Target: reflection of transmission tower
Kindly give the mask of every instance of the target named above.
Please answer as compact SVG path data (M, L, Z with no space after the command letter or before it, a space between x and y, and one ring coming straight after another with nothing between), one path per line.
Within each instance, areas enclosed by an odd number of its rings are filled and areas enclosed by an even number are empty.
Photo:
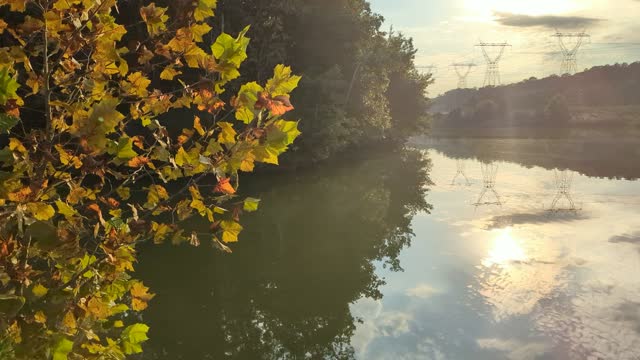
M554 173L555 181L557 189L557 192L554 198L550 207L550 211L576 211L578 210L575 204L571 195L571 188L573 181L574 172L567 170L555 170ZM567 201L567 208L561 208L560 204L563 199Z
M457 172L453 179L451 183L451 185L455 185L457 180L460 176L464 178L465 180L466 185L470 185L470 181L466 175L465 168L465 164L463 160L458 159L456 162L457 168Z
M476 64L472 63L456 63L452 64L457 75L459 80L458 83L458 87L459 89L463 89L467 88L467 78L473 67L477 66Z
M584 32L578 33L563 33L557 32L552 36L558 38L559 44L562 52L563 58L561 66L561 75L566 74L575 74L578 68L577 61L577 55L581 47L585 42L586 40L590 40L590 36ZM575 39L575 43L571 46L567 45L564 39Z
M506 47L512 46L507 43L484 43L482 42L475 46L477 46L481 48L484 57L487 64L487 68L484 82L484 86L493 86L500 85L501 83L499 68L499 63L503 55ZM491 56L488 50L491 48L498 48L498 55Z
M476 207L486 205L496 205L501 206L502 204L500 197L495 188L498 166L496 163L481 163L481 168L483 179L483 188L476 203L474 204ZM493 195L495 201L490 201L486 198L491 195Z

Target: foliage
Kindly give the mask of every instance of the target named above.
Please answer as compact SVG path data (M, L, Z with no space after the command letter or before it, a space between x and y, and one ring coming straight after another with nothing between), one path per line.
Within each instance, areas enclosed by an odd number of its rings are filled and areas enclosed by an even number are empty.
M258 209L258 199L238 199L239 173L252 171L256 163L275 164L300 133L296 122L281 119L292 107L288 96L301 79L283 65L276 66L273 77L262 83L248 82L233 96L224 91L232 80L239 81L241 64L247 59L248 26L234 37L223 32L206 47L205 36L211 32L216 0L178 1L165 8L150 1L125 15L136 20L124 26L118 19L128 2L111 0L0 0L0 42L0 129L6 143L0 152L0 354L14 353L16 359L120 359L142 351L141 344L147 340L148 326L132 321L154 296L141 282L132 277L138 244L145 241L199 244L204 240L228 252L225 242L237 241L240 214ZM185 231L180 223L195 215L208 222L210 231L206 237ZM181 128L177 135L167 129ZM185 121L183 115L190 114L191 120Z

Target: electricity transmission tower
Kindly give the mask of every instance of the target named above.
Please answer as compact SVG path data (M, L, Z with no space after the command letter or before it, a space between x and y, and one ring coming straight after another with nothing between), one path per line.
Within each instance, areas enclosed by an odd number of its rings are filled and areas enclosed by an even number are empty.
M454 63L452 65L459 79L458 84L458 88L461 89L467 88L467 78L473 68L477 66L476 64L472 63Z
M561 75L566 74L575 74L578 68L577 61L577 56L581 46L585 44L586 41L590 40L590 35L586 34L584 31L580 33L561 33L558 31L552 36L558 38L559 44L562 52L563 58L561 65ZM572 39L576 41L572 45L568 45L566 41L568 39Z
M470 182L467 176L466 177L465 165L464 161L460 159L457 159L456 162L457 168L457 172L453 179L451 183L451 185L455 185L457 180L459 177L463 177L467 186L470 185Z
M491 162L493 163L481 163L481 168L483 179L483 188L480 194L478 199L474 205L477 207L487 205L494 205L503 206L499 195L495 189L496 180L498 168L498 164ZM493 201L490 201L490 195L493 195Z
M578 210L572 197L571 192L571 188L573 181L574 172L567 170L555 170L554 173L555 181L557 189L556 195L555 195L549 210L557 212L560 211L576 211ZM567 206L566 208L562 208L560 204L563 199L566 200Z
M481 49L484 57L487 64L486 75L485 74L484 86L493 86L500 85L501 83L499 68L499 64L504 54L505 48L512 46L506 42L502 43L487 43L481 42L475 46L482 48ZM497 56L496 52L488 51L491 49L497 49Z

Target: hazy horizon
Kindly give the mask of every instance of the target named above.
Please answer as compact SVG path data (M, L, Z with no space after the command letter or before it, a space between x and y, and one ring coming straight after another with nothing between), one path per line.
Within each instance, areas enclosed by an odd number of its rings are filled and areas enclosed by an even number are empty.
M412 37L419 51L416 58L417 66L438 66L435 74L436 82L430 89L430 96L435 96L457 87L458 78L450 65L455 62L472 62L478 65L468 77L468 87L482 87L484 78L485 64L481 51L475 45L480 42L507 42L513 46L506 51L500 66L503 85L534 76L539 78L559 73L562 59L557 39L551 36L557 31L570 33L584 31L591 36L591 42L582 47L578 57L578 70L600 65L640 61L640 25L637 21L640 11L640 0L618 0L614 8L608 0L496 0L481 1L473 0L430 1L412 0L371 0L372 10L384 16L386 26Z

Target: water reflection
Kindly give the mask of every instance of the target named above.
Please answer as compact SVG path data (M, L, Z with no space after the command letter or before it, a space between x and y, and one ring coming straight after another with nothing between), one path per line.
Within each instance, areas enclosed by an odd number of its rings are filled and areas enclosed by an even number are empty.
M565 210L572 211L576 211L577 208L572 196L571 187L573 182L574 172L569 170L556 170L554 172L555 182L557 190L556 194L551 204L550 209L552 211L561 211ZM563 201L567 203L563 208Z
M483 186L479 196L474 205L477 207L482 206L493 205L502 206L502 202L498 193L496 190L496 181L499 165L493 162L487 163L482 162L480 167L481 167Z
M354 338L356 353L360 359L475 359L490 360L581 359L640 359L640 278L634 276L640 269L640 226L636 220L640 215L640 182L586 177L571 170L559 170L558 182L553 168L562 168L562 160L555 164L545 160L550 170L532 165L541 154L525 154L529 142L525 140L522 147L512 140L510 153L529 160L523 165L506 162L488 151L462 157L481 161L467 161L466 174L475 185L470 187L451 186L451 176L456 173L461 157L439 153L443 149L455 149L455 145L439 145L428 153L434 164L432 175L435 184L429 196L435 207L431 215L417 215L413 221L417 239L399 258L406 272L385 274L389 281L380 289L385 296L377 301L362 299L353 306L364 315L364 323L357 326ZM480 163L500 162L498 185L503 206L468 207L483 189L487 172ZM615 178L616 173L603 168L602 173ZM558 193L554 211L549 211ZM490 149L495 145L483 144L483 149ZM577 172L585 168L584 164L576 167Z
M339 167L325 168L293 178L268 177L244 190L262 194L262 210L247 222L244 237L232 256L220 256L212 250L170 247L145 249L141 271L143 277L158 293L145 319L152 325L151 359L405 359L500 360L575 359L636 360L640 358L640 276L640 199L640 181L612 179L630 173L625 163L597 169L582 161L552 149L545 158L530 141L502 143L477 145L478 153L455 149L462 143L442 144L427 152L434 168L417 152L387 155ZM502 206L471 207L487 183L495 185ZM471 186L453 186L450 179L459 169L460 159ZM428 170L435 184L429 188L428 197L433 209L425 202ZM548 211L552 208L570 210L573 202L576 211ZM597 172L611 179L585 176Z
M339 167L325 167L299 176L263 177L259 183L244 185L243 191L261 195L261 210L246 221L241 240L231 256L223 256L205 247L197 248L151 247L143 250L139 274L158 295L144 317L151 327L151 342L146 351L148 359L256 359L353 358L356 354L351 344L357 318L351 313L350 304L361 298L380 299L384 280L376 271L376 263L392 272L400 269L399 255L412 241L411 219L417 213L427 213L431 208L426 201L429 161L419 151L405 151L400 153L372 154L373 160L354 161Z

